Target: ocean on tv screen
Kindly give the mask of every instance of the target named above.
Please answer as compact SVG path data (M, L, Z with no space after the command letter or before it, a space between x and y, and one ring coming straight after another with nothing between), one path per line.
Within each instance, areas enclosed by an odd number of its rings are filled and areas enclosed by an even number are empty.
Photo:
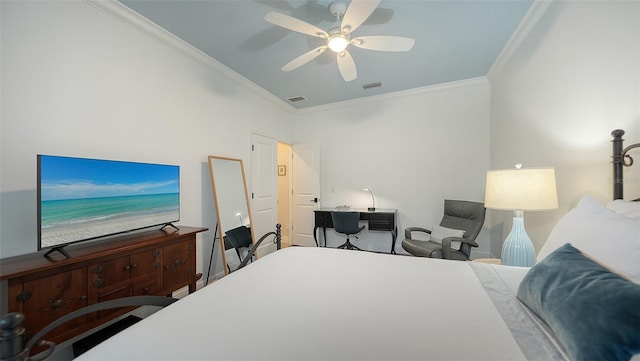
M180 216L179 167L171 165L40 155L38 159L38 180L40 248L47 248L153 226L177 222Z

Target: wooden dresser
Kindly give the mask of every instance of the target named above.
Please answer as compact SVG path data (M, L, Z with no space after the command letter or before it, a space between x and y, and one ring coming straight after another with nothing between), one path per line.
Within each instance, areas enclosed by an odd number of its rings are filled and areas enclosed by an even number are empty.
M72 257L66 260L60 253L51 254L52 259L43 258L44 251L0 260L0 281L6 280L8 292L0 302L6 302L8 312L22 312L25 316L24 326L27 332L26 339L48 324L66 314L88 305L107 300L136 295L169 295L174 291L188 285L190 293L196 290L196 280L202 275L196 275L196 234L208 230L205 228L180 226L179 230L168 228L123 235L103 240L76 244L64 248ZM131 310L129 309L113 309L88 315L69 322L48 334L45 339L58 343L80 334Z

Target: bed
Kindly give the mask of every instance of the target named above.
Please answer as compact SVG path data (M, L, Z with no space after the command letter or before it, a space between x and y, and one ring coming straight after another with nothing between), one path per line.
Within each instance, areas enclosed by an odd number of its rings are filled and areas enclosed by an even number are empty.
M322 248L291 247L277 251L170 305L107 340L80 356L78 360L483 360L577 360L581 359L640 360L640 202L622 201L622 167L633 162L627 152L640 144L622 148L622 131L614 131L614 201L604 205L586 196L557 223L537 257L537 264L533 268L512 267L474 262L453 261ZM614 239L618 246L612 247L602 239Z
M526 360L471 267L467 262L428 261L418 258L321 248L290 247L268 255L240 272L235 272L188 297L147 318L139 327L131 327L83 356L81 360L145 359L198 360L211 359L236 360L295 360L420 359L428 355L434 359L460 360L474 355L479 359ZM454 283L457 287L442 297L435 290L444 289ZM420 280L409 278L407 274L420 274ZM444 333L456 336L443 338ZM189 332L175 332L171 330L184 330ZM150 332L163 329L167 332Z

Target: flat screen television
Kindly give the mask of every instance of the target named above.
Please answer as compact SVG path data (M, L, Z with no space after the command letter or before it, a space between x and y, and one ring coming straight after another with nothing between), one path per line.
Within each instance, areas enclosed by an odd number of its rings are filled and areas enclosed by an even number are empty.
M62 248L70 244L156 226L171 226L180 219L180 166L173 165L155 164L46 155L37 155L37 200L38 250L49 249L45 257L55 250L70 258L70 255Z

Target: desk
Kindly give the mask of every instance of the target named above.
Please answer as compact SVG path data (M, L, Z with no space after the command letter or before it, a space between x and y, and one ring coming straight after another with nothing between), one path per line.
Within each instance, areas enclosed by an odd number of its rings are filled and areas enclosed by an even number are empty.
M325 247L326 247L326 228L333 228L333 223L331 215L331 211L343 211L360 212L360 220L364 220L368 222L368 229L375 231L389 231L392 237L391 254L395 254L395 245L397 237L397 209L388 209L378 208L374 211L369 211L366 209L359 209L355 208L349 209L322 208L318 210L315 210L313 235L317 246L319 245L316 234L317 228L322 228Z

